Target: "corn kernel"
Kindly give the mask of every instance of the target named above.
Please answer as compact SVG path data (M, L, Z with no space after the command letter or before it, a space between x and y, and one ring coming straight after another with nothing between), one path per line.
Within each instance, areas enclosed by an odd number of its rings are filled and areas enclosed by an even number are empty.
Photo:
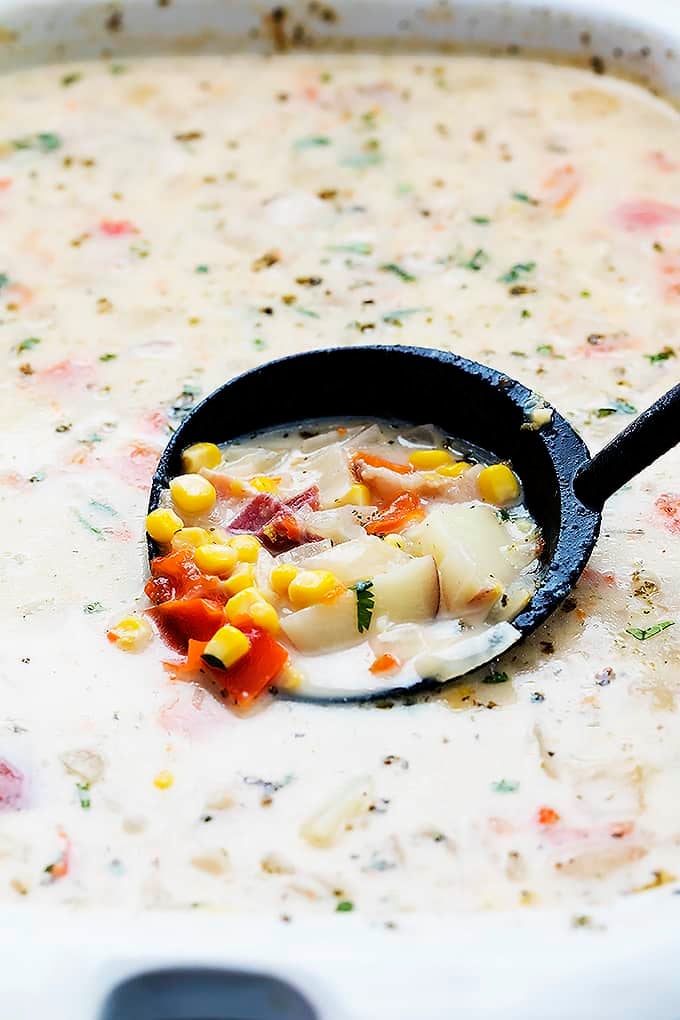
M366 485L357 483L350 486L350 487L344 495L335 501L336 506L353 505L366 506L371 504L371 496L369 488Z
M250 616L254 625L272 634L276 634L280 630L279 618L275 609L263 599L253 604L250 611Z
M411 465L418 470L432 470L451 463L453 458L450 452L440 448L435 449L413 451L408 458Z
M303 673L288 662L283 668L276 680L277 687L282 687L288 690L294 690L298 689L303 685L305 678Z
M174 776L169 770L162 770L154 778L153 782L156 787L161 790L165 790L171 787L174 782Z
M216 500L216 492L212 484L200 474L191 473L174 478L170 483L170 490L173 501L179 510L189 513L200 513L208 511L212 508Z
M122 619L107 632L108 639L123 651L140 651L149 644L153 637L153 631L150 625L146 620L131 616Z
M211 532L204 528L196 527L186 527L179 530L171 539L171 546L174 552L184 549L195 549L201 546L207 545L212 543L212 536Z
M243 632L230 625L225 625L219 629L205 647L203 657L208 664L227 669L244 657L250 650L250 640Z
M227 601L225 608L228 622L237 627L247 625L251 620L250 611L255 604L263 600L261 595L256 588L253 587L242 590L233 596Z
M253 535L237 535L229 541L230 548L234 549L240 562L247 563L256 563L261 547L259 542Z
M397 549L402 550L404 547L404 541L399 535L395 534L388 534L384 536L383 541Z
M282 563L273 568L270 575L270 584L273 591L280 596L287 596L289 585L296 576L298 572L298 568L291 563Z
M264 476L256 476L250 479L250 485L257 491L263 493L273 493L277 491L280 485L281 478L271 477L262 475Z
M441 466L436 469L437 474L447 477L457 477L463 473L471 467L470 463L463 461L457 462Z
M225 577L231 574L238 561L237 552L227 545L215 544L206 544L197 547L194 554L194 560L199 569L205 573L221 577Z
M291 582L288 589L288 598L295 608L304 608L320 602L335 589L339 587L339 581L332 573L322 570L304 570L299 572Z
M194 444L182 452L182 465L185 471L194 473L198 473L201 468L214 468L219 465L222 459L222 455L218 446L213 443L206 442Z
M223 582L222 587L229 595L233 595L245 589L255 587L255 579L254 570L252 564L243 563L239 563L228 579Z
M165 508L158 508L147 515L146 522L146 530L150 537L155 541L164 544L170 542L173 535L183 527L183 521L173 510Z
M519 484L516 477L510 468L504 464L494 464L483 469L478 476L478 485L483 501L502 506L516 500L520 492Z

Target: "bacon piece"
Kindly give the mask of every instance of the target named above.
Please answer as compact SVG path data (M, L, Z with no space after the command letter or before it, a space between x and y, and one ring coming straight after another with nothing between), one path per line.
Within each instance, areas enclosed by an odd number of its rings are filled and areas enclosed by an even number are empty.
M260 539L266 547L275 552L282 552L306 543L318 540L319 536L308 531L296 518L295 511L307 506L314 510L319 508L319 491L317 486L313 486L293 497L285 503L268 494L259 494L252 499L228 526L230 531L253 534Z

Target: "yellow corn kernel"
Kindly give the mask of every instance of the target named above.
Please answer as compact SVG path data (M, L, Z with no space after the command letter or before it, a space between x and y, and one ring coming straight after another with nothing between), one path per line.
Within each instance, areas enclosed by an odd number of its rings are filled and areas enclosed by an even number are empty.
M388 534L384 536L383 541L397 549L402 550L404 547L404 541L399 535L395 534Z
M484 501L502 506L515 501L520 494L520 487L517 478L509 467L504 464L494 464L483 469L480 473L477 480L481 497Z
M229 595L233 595L245 589L255 587L255 581L254 570L252 564L243 563L239 563L228 579L224 581L222 586Z
M163 790L169 789L174 783L174 776L169 770L161 770L155 777L153 781L154 784L158 789Z
M146 620L130 616L122 619L107 632L107 638L120 649L124 651L140 651L149 644L153 637L153 631L150 625Z
M235 550L239 561L245 563L256 563L261 546L258 540L253 535L235 535L229 542L230 547Z
M185 471L194 473L198 473L201 468L214 468L219 465L222 459L222 455L218 446L213 443L207 442L194 444L182 452L182 465Z
M171 539L171 546L174 552L184 549L195 549L201 546L207 545L212 543L212 536L211 532L204 528L196 527L186 527L179 530Z
M252 493L250 485L241 479L231 478L229 482L230 495L236 497L240 497L248 495Z
M146 531L153 540L159 543L165 544L169 542L174 534L182 528L184 522L173 510L165 508L158 508L148 514L146 520Z
M440 448L435 449L413 451L408 458L411 465L418 470L432 470L451 463L453 458L450 452Z
M288 589L288 598L295 608L305 608L320 602L335 589L339 588L339 580L331 573L324 570L301 570L291 582Z
M281 478L267 476L261 475L263 476L256 476L250 479L250 485L257 491L263 493L273 493L277 491L280 485Z
M469 463L464 461L461 461L445 465L444 465L436 469L436 473L445 477L457 477L463 473L471 467Z
M273 591L280 596L287 596L289 585L296 576L298 572L298 568L291 563L282 563L273 568L270 575L270 584Z
M305 678L303 673L288 662L283 668L277 677L276 681L277 687L282 687L288 690L294 690L298 689L303 685Z
M363 484L357 483L352 485L343 496L335 501L336 506L353 505L366 506L371 504L371 496L369 488Z
M251 619L254 625L272 634L276 634L280 630L279 618L275 609L262 598L251 606L250 615Z
M252 587L244 589L232 596L227 602L225 608L228 621L232 624L237 627L244 625L251 621L250 611L253 605L264 599L256 588Z
M199 569L205 573L221 577L225 577L231 574L238 561L236 551L227 545L217 544L206 544L197 547L194 554L194 560Z
M205 647L203 657L208 664L221 668L228 669L247 654L251 647L249 637L232 625L225 625L218 630Z
M173 501L178 509L187 513L200 513L208 511L212 508L216 500L216 492L212 484L200 474L190 473L174 478L170 483L170 490Z

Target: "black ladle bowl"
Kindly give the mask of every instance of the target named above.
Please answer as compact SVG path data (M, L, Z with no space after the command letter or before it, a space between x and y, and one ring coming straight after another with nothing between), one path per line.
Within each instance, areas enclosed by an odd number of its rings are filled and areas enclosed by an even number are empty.
M510 461L523 483L526 505L542 531L545 544L542 583L524 610L511 622L517 633L513 645L537 629L569 594L588 561L598 536L604 502L639 472L680 441L680 383L620 432L594 459L571 425L533 392L501 372L450 353L430 349L396 346L368 346L311 351L271 362L228 381L193 408L175 432L162 455L152 483L149 510L155 509L171 478L182 473L181 454L186 447L202 440L221 444L250 434L309 420L359 418L436 425L446 433ZM308 696L307 700L334 702L384 701L441 688L442 680L415 678L412 684L386 690ZM531 414L537 406L550 408L550 421L537 428ZM480 660L451 679L448 683L485 663ZM161 552L149 539L150 558Z

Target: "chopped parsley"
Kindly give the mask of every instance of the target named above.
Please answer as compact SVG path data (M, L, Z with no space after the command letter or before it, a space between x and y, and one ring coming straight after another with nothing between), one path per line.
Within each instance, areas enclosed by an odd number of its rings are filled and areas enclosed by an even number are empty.
M344 913L347 912L352 912L354 909L354 905L352 901L344 900L338 902L336 906L336 912Z
M539 200L529 195L528 193L519 191L513 191L511 197L516 201L535 206L537 206L540 204Z
M207 274L209 271L209 266L205 264L200 264L195 267L195 272L198 274Z
M491 783L491 788L494 792L501 793L511 793L516 792L519 788L519 782L505 779Z
M60 148L62 144L60 136L55 133L49 132L44 132L16 139L11 143L16 150L25 150L36 149L45 153L54 151Z
M90 787L88 783L76 783L76 789L79 797L80 805L83 810L89 810L91 806Z
M498 684L508 682L509 678L507 672L501 671L492 671L484 677L482 681L485 684Z
M68 73L62 76L60 80L63 87L67 87L77 83L83 78L82 72L77 72Z
M100 356L98 360L101 362L109 362L117 358L117 354L108 352Z
M485 216L471 216L471 222L481 225L487 225L491 223L490 217Z
M530 274L536 267L536 263L532 261L524 263L516 263L505 273L498 278L499 282L508 283L513 283L520 279L523 275Z
M104 611L104 607L101 602L97 601L87 604L84 608L84 612L89 615L99 613Z
M320 315L316 311L303 307L296 305L295 310L298 314L311 318L319 319Z
M367 631L370 627L375 601L375 597L373 591L373 582L370 580L360 580L350 588L356 593L357 609L357 628L360 634Z
M331 139L326 136L310 136L298 139L293 143L295 149L299 151L311 148L327 147L331 145Z
M252 341L253 347L257 350L264 350L266 347L266 341L261 337L255 337Z
M633 404L625 400L617 399L609 406L599 408L594 411L597 418L605 418L616 413L629 414L635 414L637 409Z
M384 160L383 154L378 151L373 150L349 156L342 159L340 165L347 168L360 169L382 164Z
M0 272L0 289L4 288L9 282L9 277L5 272Z
M88 530L100 540L104 539L103 531L90 522L79 510L74 510L75 515L80 524Z
M397 326L401 326L402 324L401 320L405 317L421 312L427 311L427 309L415 307L416 308L411 308L397 309L393 311L385 313L382 317L383 322Z
M29 350L33 349L41 343L41 338L35 337L30 337L20 342L17 347L17 352L20 353Z
M644 355L650 362L652 364L663 362L671 358L676 356L673 347L667 346L658 352L650 355Z
M482 249L478 249L471 258L461 263L461 267L473 271L480 271L490 260L488 254Z
M673 626L675 621L666 620L644 629L638 628L627 628L625 632L640 641L644 641L655 636L665 630Z
M415 282L416 278L402 267L394 263L387 263L380 266L380 269L385 272L389 272L397 276L405 282Z

